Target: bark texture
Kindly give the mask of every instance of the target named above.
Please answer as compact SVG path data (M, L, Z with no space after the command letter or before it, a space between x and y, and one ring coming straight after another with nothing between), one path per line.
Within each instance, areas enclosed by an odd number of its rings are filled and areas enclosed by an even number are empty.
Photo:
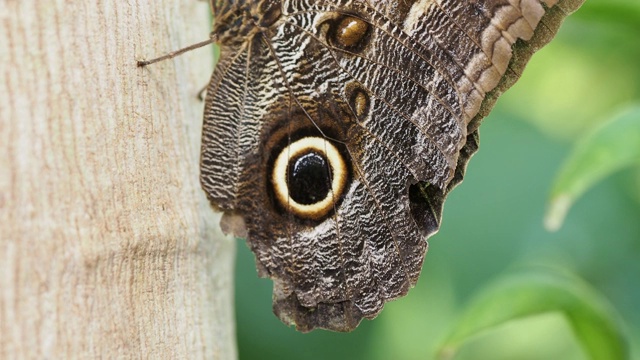
M74 1L0 0L0 358L236 358L232 297L233 240L217 233L218 218L213 213L198 183L200 134L203 105L196 94L208 81L212 66L212 48L206 48L142 69L136 67L136 59L151 58L207 38L210 28L207 2L122 0Z

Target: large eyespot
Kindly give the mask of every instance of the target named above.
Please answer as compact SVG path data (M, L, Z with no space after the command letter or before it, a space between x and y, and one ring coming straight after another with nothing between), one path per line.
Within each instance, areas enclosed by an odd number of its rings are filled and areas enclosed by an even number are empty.
M348 174L346 165L342 155L333 144L327 140L319 137L305 137L287 146L278 154L273 167L272 180L275 196L282 207L301 218L313 220L319 220L330 212L344 191Z
M336 20L330 31L330 38L335 45L341 48L357 52L363 50L366 45L367 45L370 31L370 27L368 23L356 17L350 16L344 16Z

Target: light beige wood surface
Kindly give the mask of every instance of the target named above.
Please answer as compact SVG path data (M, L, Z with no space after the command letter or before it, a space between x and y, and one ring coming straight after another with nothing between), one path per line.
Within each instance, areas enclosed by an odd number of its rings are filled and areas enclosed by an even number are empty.
M210 28L207 2L203 1L142 1L0 0L0 358L236 358L232 289L234 241L220 236L216 229L218 221L207 202L198 182L199 143L203 105L196 94L208 81L213 66L210 46L143 69L136 68L135 60L157 56L207 38Z

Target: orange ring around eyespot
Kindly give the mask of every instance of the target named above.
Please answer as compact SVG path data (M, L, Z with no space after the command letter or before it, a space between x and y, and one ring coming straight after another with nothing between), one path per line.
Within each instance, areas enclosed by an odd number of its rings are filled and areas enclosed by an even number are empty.
M294 142L283 149L277 157L273 167L272 175L271 179L276 197L282 206L295 215L304 219L319 220L332 210L335 200L342 195L347 179L347 169L343 157L334 145L326 139L318 137L305 137ZM290 159L298 157L312 151L317 152L325 157L331 168L332 178L331 189L326 197L322 200L313 204L306 205L298 203L289 196L289 188L287 182L287 173Z

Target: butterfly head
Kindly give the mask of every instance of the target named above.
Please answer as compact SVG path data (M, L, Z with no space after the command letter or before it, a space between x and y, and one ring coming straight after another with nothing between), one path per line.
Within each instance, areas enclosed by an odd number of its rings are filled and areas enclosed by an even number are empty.
M280 18L282 14L282 5L280 0L244 1L246 0L212 0L211 5L215 18L213 32L217 37L219 43L225 45L237 45L243 42L276 23Z

